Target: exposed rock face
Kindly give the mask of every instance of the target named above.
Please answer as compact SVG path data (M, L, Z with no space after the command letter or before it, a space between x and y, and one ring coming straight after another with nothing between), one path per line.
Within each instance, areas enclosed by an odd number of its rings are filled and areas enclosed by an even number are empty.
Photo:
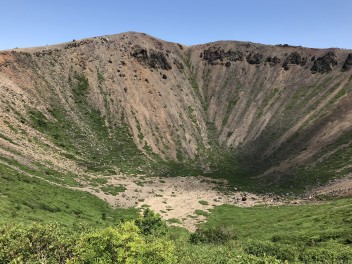
M143 34L126 33L113 36L83 40L44 48L23 49L0 52L0 156L13 158L24 163L52 164L67 171L102 168L121 172L150 173L161 175L217 173L219 177L251 177L265 186L280 184L288 188L295 184L309 185L329 179L329 175L342 176L351 165L349 159L342 158L336 161L336 157L350 156L352 125L351 71L352 51L336 49L332 51L287 46L283 47L269 46L251 43L224 41L189 47L159 40ZM325 74L312 74L311 70ZM319 177L323 170L324 178Z
M336 59L335 53L330 51L323 56L319 57L314 61L314 65L311 67L311 71L313 74L318 72L322 74L327 73L333 70L333 67L337 65L338 63Z
M347 71L351 69L352 69L352 53L348 54L348 55L342 67L343 72L344 71Z
M307 57L305 57L301 55L297 52L293 52L284 60L283 67L285 70L289 70L290 66L290 65L294 65L305 66L307 62Z
M228 50L226 53L223 49L219 49L218 47L210 47L201 54L202 58L210 64L216 64L216 62L217 60L222 61L226 60L231 61L242 61L243 59L243 55L241 51L232 50Z
M150 68L157 69L161 68L159 69L169 70L172 68L164 54L163 52L157 51L152 50L148 56L148 50L138 47L130 54L134 57L141 63L150 67Z

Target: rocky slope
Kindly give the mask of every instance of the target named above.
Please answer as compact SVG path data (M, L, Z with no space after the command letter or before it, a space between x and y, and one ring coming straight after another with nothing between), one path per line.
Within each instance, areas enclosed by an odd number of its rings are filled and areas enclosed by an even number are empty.
M0 51L0 162L22 168L40 170L49 178L57 180L58 175L66 175L61 181L71 177L82 183L94 174L134 173L164 175L188 175L203 174L227 178L233 185L264 191L274 189L300 191L306 187L325 183L334 178L348 176L352 168L352 103L352 51L337 49L320 50L284 45L270 46L245 42L225 41L187 47L181 44L166 42L141 33L126 33L117 35L86 39L58 45L37 48Z

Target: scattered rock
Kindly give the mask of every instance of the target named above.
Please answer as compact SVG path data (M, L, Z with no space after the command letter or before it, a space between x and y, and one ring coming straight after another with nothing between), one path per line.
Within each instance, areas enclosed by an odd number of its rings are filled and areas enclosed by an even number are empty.
M226 62L225 65L226 67L230 67L231 66L231 62Z
M181 72L184 68L184 65L179 61L180 60L174 59L173 63Z
M241 199L242 201L246 201L247 199L246 195L245 197L244 195Z
M167 77L164 73L162 76L163 79L167 79Z
M349 53L342 67L343 72L344 71L347 71L351 69L352 69L352 53Z
M333 67L337 65L338 63L336 59L336 57L334 53L330 51L323 56L322 57L318 57L314 62L313 66L311 67L311 71L313 74L318 72L322 74L327 73L333 70Z

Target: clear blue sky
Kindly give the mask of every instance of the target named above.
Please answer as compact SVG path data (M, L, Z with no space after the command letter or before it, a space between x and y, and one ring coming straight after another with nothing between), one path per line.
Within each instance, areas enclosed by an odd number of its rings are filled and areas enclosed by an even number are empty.
M239 40L257 42L267 44L289 44L320 48L335 47L352 49L352 0L240 0L205 0L201 1L183 0L170 1L166 0L129 0L123 1L111 0L1 0L0 50L18 47L42 46L48 44L54 44L82 38L132 31L144 32L162 39L182 43L187 45L203 43L219 40Z

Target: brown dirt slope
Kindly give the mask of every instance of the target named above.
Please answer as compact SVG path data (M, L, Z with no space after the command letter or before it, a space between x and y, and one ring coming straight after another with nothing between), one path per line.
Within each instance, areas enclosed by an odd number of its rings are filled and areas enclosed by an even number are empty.
M270 46L245 42L225 41L187 47L181 44L166 42L141 33L128 32L123 34L85 39L57 45L37 48L0 51L0 156L6 161L14 159L18 162L30 166L48 166L60 171L73 172L79 174L101 172L113 174L117 172L168 175L212 174L218 177L226 177L235 183L252 184L247 182L251 178L268 188L280 186L285 190L324 183L333 178L348 176L351 170L352 96L352 75L349 57L352 51L337 49L321 50L284 45Z

